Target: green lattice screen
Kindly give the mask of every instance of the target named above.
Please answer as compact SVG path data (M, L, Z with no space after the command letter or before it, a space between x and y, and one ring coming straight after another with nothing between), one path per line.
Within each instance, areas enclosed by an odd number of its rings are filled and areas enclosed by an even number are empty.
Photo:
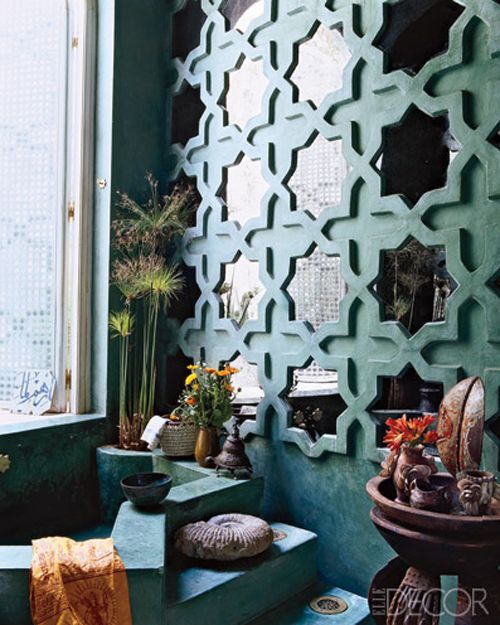
M195 268L201 294L194 316L181 326L179 342L184 353L210 361L229 360L239 354L258 367L258 379L266 395L259 405L256 421L245 421L243 432L267 436L271 419L278 420L281 440L297 443L306 455L317 456L326 451L348 453L349 430L357 422L365 429L366 456L377 460L376 425L369 410L381 393L381 377L399 375L411 365L423 380L443 383L445 391L466 375L481 374L487 387L487 416L491 425L497 416L500 379L500 334L498 293L500 214L500 157L497 134L500 117L500 6L493 0L450 2L458 9L446 34L445 50L412 71L391 68L391 58L381 50L392 2L298 0L266 1L263 15L255 18L243 33L229 26L222 1L201 0L206 17L200 33L200 45L183 60L177 59L174 94L198 88L204 108L197 136L175 149L179 173L195 178L202 198L196 225L187 235L184 261ZM382 273L383 251L400 248L412 237L425 245L445 249L448 269L459 285L448 302L445 322L429 323L412 335L398 322L384 321L382 305L373 288ZM428 119L447 116L456 154L445 171L446 184L411 200L390 191L379 170L389 128L398 127L417 110ZM292 427L291 410L286 398L294 371L313 360L325 370L337 370L340 394L348 406L338 419L336 432L313 443L304 431ZM339 318L315 328L294 316L294 304L287 290L296 270L296 260L316 250L338 257L348 292L340 303ZM301 153L319 136L329 141L340 140L347 166L340 202L315 211L299 209L289 183ZM321 27L341 33L351 56L345 67L341 86L316 105L303 99L292 78L304 43ZM258 317L240 326L224 317L219 294L224 266L241 256L259 263L259 276L264 292L260 299ZM258 164L266 187L257 215L242 225L228 215L224 200L228 168L244 158ZM261 62L265 79L260 111L241 127L231 123L224 108L231 74L246 60ZM487 444L491 462L498 457L492 433Z

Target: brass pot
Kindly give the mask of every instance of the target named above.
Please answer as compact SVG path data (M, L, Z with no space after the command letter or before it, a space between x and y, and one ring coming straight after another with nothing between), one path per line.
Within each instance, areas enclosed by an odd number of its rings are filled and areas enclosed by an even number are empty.
M194 455L196 460L201 467L209 467L213 466L213 462L211 459L217 456L220 452L220 445L217 427L209 426L211 427L201 427L198 434L196 442ZM208 457L210 460L206 461Z

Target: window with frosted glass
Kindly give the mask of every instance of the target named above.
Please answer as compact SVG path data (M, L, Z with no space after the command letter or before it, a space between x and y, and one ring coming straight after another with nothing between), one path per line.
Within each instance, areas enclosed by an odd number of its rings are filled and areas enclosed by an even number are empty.
M51 370L55 375L60 365L61 340L60 287L62 283L62 222L64 214L64 170L67 30L67 3L62 0L1 0L0 5L0 403L10 399L15 378L19 372L30 369Z

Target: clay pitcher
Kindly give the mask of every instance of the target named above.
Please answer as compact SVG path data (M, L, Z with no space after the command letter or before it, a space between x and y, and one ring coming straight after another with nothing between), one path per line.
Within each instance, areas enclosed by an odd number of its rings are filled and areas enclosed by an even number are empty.
M437 472L437 466L432 458L424 455L424 446L420 445L413 447L403 444L401 448L394 472L393 479L397 494L396 502L401 503L409 503L410 487L414 479L426 480L432 474Z
M194 455L196 460L201 467L209 467L213 466L213 462L207 461L207 457L212 458L216 457L220 452L220 446L218 433L216 428L212 426L200 428L196 442Z

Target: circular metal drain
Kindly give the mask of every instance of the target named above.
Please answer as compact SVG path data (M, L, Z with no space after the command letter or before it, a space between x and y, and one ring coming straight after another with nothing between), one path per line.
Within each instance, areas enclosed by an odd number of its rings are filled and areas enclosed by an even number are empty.
M348 605L344 599L331 595L329 596L323 596L317 597L310 601L309 605L312 610L323 615L333 615L340 614L348 610Z
M273 529L273 542L277 542L282 540L286 538L287 537L287 533L281 530L279 530Z

